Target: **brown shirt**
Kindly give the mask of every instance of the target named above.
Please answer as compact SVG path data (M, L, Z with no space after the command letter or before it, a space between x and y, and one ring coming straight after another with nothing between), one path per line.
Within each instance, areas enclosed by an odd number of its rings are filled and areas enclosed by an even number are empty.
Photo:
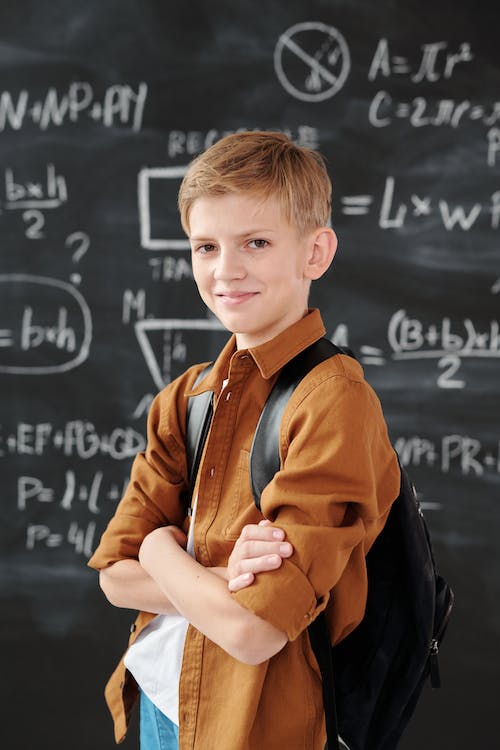
M283 650L262 665L250 666L237 661L191 626L187 631L179 689L180 750L323 750L325 737L320 675L308 641L306 626L326 607L333 642L338 642L362 620L367 587L365 555L384 524L390 505L398 494L400 477L396 456L390 444L379 401L364 379L360 364L342 354L320 364L298 386L285 409L280 436L281 469L262 493L262 514L284 529L295 553L276 570L258 575L253 585L233 595L240 603L287 634L289 640ZM198 501L195 528L196 559L205 566L224 566L244 525L262 520L253 502L249 480L249 453L258 418L282 366L325 333L319 312L315 310L275 338L253 349L236 351L234 337L225 345L212 370L194 391L190 390L203 365L195 366L165 388L155 399L148 419L148 448L134 460L131 481L89 564L97 570L126 558L136 558L143 537L157 526L186 522L181 496L188 480L184 444L187 395L211 389L216 394L214 416L198 478ZM138 687L121 662L106 688L107 701L115 720L115 739L121 741ZM154 615L140 613L131 637L131 643ZM230 378L224 392L218 398L224 378Z

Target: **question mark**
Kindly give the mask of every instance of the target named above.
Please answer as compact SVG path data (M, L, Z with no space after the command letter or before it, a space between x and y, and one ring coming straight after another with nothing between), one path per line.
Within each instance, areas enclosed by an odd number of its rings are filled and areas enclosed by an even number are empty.
M88 250L90 246L90 238L85 232L77 231L67 236L65 243L66 248L72 249L76 247L72 255L72 262L77 263L81 260ZM79 284L81 280L80 274L72 274L70 278L74 284Z

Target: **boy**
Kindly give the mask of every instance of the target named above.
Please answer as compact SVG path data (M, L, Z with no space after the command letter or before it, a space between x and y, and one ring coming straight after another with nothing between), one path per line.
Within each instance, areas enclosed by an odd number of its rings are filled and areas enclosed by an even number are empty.
M262 515L255 507L250 490L248 457L258 418L282 366L325 333L319 312L307 308L310 283L327 272L338 245L330 225L331 183L319 154L296 146L283 134L254 132L231 135L215 144L190 165L179 192L181 220L191 243L194 278L202 299L233 335L208 375L194 385L204 365L194 366L156 396L148 419L148 448L135 459L129 486L89 565L100 570L100 584L113 605L142 610L133 628L130 648L107 687L106 696L115 720L115 738L120 742L139 686L141 694L141 747L207 750L324 750L325 735L321 681L307 635L307 626L326 607L332 642L338 642L362 620L366 596L365 555L382 527L399 489L399 470L379 404L358 363L343 354L321 363L298 385L285 411L280 430L281 469L261 494ZM186 511L181 500L188 483L184 442L187 396L213 390L214 414L195 488L195 505L186 548Z

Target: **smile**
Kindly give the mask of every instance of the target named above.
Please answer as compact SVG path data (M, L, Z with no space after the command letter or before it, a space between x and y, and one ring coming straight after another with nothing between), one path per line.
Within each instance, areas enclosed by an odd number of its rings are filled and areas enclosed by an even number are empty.
M244 303L248 301L257 295L257 292L230 292L226 293L216 293L216 297L224 304L228 306L237 306Z

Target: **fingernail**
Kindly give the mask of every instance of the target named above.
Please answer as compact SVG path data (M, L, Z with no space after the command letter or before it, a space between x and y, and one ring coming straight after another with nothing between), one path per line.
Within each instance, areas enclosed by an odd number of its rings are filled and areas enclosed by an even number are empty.
M273 532L273 538L277 539L278 540L282 540L284 537L284 533L282 530L276 529Z
M282 543L284 544L280 544L280 553L283 554L289 554L291 548L289 543Z

